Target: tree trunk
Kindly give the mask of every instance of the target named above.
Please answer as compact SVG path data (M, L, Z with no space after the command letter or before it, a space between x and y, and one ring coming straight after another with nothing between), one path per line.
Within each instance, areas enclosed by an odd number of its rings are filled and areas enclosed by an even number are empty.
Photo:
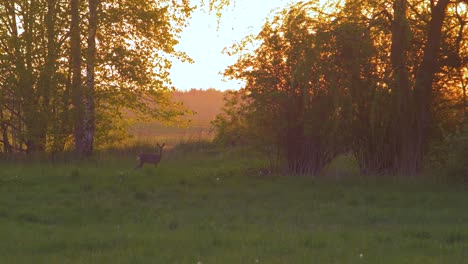
M423 51L423 59L419 67L416 75L416 79L413 97L415 110L414 129L414 136L412 139L410 149L413 159L412 167L414 172L420 172L422 168L422 162L424 154L426 150L432 121L432 115L431 111L433 78L438 68L437 58L441 43L443 22L446 14L447 7L450 1L448 0L439 0L432 8L432 14L429 26L426 44Z
M0 141L3 145L3 153L7 154L12 152L12 147L9 140L8 127L8 126L5 120L3 119L5 118L4 116L3 109L0 109L0 118L2 133L2 140L0 140Z
M34 37L37 33L37 26L35 22L35 18L33 12L37 7L35 2L26 2L21 3L21 11L17 11L16 7L13 2L6 6L10 19L12 39L14 50L11 54L14 54L15 68L18 80L17 96L19 99L19 120L24 121L19 126L21 127L20 144L26 143L27 148L27 153L42 152L45 150L45 145L46 131L41 124L43 117L38 106L40 95L35 89L35 78L33 66L33 55ZM20 25L16 22L20 15L23 19L21 25L22 33L19 32Z
M95 73L94 66L95 68L96 45L96 36L98 19L97 15L97 11L99 0L89 0L89 14L88 37L87 41L88 45L87 52L87 69L86 92L84 98L84 121L83 148L84 154L90 156L93 152L94 139L95 125L95 108L94 93L95 77Z
M71 26L70 30L71 34L71 56L72 78L72 102L74 110L74 130L75 150L77 154L82 155L84 151L83 140L84 131L83 122L84 117L83 104L83 94L81 82L81 56L80 33L80 25L79 27L80 19L79 9L80 1L78 0L71 0Z
M412 121L414 117L414 113L410 99L410 94L409 75L407 67L407 56L409 41L409 34L410 32L407 19L407 0L396 0L394 3L394 17L391 28L392 32L391 59L393 74L393 83L392 87L393 101L392 135L390 139L392 147L392 158L390 171L394 173L413 174L416 170L414 158L411 148L412 140Z

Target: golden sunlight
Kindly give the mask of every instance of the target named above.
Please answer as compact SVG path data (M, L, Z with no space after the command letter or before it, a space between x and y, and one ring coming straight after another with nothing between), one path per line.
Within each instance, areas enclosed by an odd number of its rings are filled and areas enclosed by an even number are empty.
M463 12L464 14L467 10L467 3L465 2L460 2L458 5L458 10Z
M181 90L188 90L192 88L204 88L202 89L214 88L222 90L233 89L238 89L242 86L238 81L224 80L219 73L237 60L237 57L226 54L222 54L222 50L241 40L248 35L256 35L260 31L266 20L272 13L290 4L302 2L299 0L272 0L266 1L236 0L234 4L223 11L221 19L218 26L218 19L216 14L207 12L203 10L196 10L192 16L189 26L185 29L177 46L178 49L187 53L190 57L194 59L194 63L181 62L175 59L173 61L173 66L171 70L171 78L175 87ZM330 10L342 1L318 0L319 6L328 6Z

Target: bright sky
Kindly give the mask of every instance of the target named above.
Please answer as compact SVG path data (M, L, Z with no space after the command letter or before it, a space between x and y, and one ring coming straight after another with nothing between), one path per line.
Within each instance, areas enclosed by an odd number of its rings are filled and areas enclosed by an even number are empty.
M226 67L235 63L238 58L221 53L224 47L230 47L233 43L241 40L246 36L250 34L256 35L260 30L271 10L279 7L283 7L292 2L297 2L300 0L235 0L235 5L229 7L223 11L218 31L217 28L217 18L215 14L210 14L197 9L193 14L190 24L184 31L181 36L180 43L175 47L179 50L184 51L196 62L192 64L187 62L173 61L173 66L171 70L171 78L175 87L180 90L188 90L192 88L200 88L204 89L213 88L221 90L242 88L240 84L236 81L223 82L223 76L219 73L224 71Z

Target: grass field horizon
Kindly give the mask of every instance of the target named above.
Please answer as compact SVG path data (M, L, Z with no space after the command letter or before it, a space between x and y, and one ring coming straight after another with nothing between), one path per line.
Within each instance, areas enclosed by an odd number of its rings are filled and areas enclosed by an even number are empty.
M129 129L130 138L127 145L144 144L154 144L157 142L166 142L173 146L181 143L203 141L211 141L214 136L214 131L210 122L195 120L183 126L171 125L165 125L158 122L138 123L132 125Z
M259 171L266 163L259 155L247 149L220 149L213 146L196 149L173 149L168 151L158 167L146 165L140 170L132 169L136 164L133 155L101 155L90 161L71 162L1 162L0 183L1 202L0 211L0 263L465 263L468 256L468 218L466 186L460 184L390 180L384 181L333 177L337 172L321 177L298 177L283 175L261 175Z

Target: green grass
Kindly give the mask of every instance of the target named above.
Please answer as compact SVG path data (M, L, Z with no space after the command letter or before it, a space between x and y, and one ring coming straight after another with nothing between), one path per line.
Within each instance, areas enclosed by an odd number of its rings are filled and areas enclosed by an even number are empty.
M140 170L132 170L136 163L132 154L127 159L103 155L95 161L67 163L13 162L0 164L0 263L412 263L466 263L468 255L468 218L466 186L429 183L407 183L368 181L364 179L351 180L280 176L259 176L253 168L262 166L262 161L252 155L240 150L219 151L215 149L206 149L168 153L158 168L147 166Z

